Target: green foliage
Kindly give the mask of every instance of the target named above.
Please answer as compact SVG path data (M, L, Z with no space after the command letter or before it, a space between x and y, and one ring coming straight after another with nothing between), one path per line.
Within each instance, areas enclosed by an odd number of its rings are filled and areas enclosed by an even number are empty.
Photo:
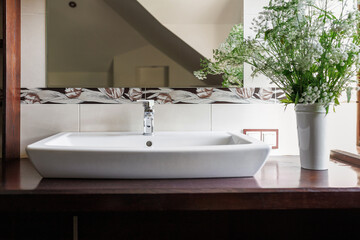
M241 25L234 26L227 39L218 49L214 50L213 60L201 60L201 70L194 72L199 79L204 79L209 74L223 74L223 87L236 86L242 86L243 76L243 64L247 63L253 66L253 76L260 74L267 76L276 86L284 91L287 98L283 103L303 103L307 104L316 103L323 104L328 111L330 103L339 104L339 98L342 92L347 90L348 100L351 93L349 88L355 73L359 65L360 49L360 37L357 27L360 22L359 12L355 9L350 9L346 4L351 1L340 0L270 0L269 4L259 16L253 20L251 29L256 33L255 37L244 38L243 29ZM335 13L332 9L337 9L339 13Z
M232 29L229 35L224 43L222 43L218 49L213 50L213 61L209 59L201 59L200 62L201 70L194 72L195 76L201 80L205 79L208 74L215 75L222 74L224 87L237 86L242 86L243 80L243 65L245 58L245 54L248 50L244 44L243 34L243 30L242 25L235 25Z

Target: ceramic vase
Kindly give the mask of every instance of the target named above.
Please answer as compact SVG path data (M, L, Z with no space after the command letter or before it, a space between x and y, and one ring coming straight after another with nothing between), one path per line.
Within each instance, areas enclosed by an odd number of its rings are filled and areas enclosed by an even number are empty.
M326 109L322 105L318 104L297 104L295 107L297 123L297 127L299 144L301 167L305 169L316 170L327 170L329 161L329 151L327 141L327 118Z

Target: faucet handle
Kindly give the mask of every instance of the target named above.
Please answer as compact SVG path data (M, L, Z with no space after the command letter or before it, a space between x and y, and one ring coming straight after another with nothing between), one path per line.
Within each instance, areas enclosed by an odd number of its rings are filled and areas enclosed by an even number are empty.
M135 102L142 103L145 109L152 109L154 105L155 101L154 103L154 100L138 100Z

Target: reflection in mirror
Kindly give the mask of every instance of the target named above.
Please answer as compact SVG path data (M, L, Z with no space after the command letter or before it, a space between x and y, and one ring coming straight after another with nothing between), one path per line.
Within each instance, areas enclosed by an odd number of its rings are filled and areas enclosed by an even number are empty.
M193 71L198 70L201 58L211 58L213 49L217 48L225 40L233 25L243 22L243 0L112 0L82 0L68 1L46 0L47 50L47 87L194 87L209 86L220 87L222 80L221 76L211 76L203 82L194 77Z

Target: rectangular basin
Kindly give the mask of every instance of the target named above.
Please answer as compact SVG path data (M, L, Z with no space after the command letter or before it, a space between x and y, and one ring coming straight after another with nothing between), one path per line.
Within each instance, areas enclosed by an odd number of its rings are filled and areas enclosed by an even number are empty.
M47 138L27 146L27 152L31 161L42 176L46 178L88 178L117 179L152 179L175 178L209 178L232 177L252 177L262 167L268 157L270 150L269 146L261 142L239 133L225 132L157 132L152 136L145 136L139 133L110 132L63 132Z

